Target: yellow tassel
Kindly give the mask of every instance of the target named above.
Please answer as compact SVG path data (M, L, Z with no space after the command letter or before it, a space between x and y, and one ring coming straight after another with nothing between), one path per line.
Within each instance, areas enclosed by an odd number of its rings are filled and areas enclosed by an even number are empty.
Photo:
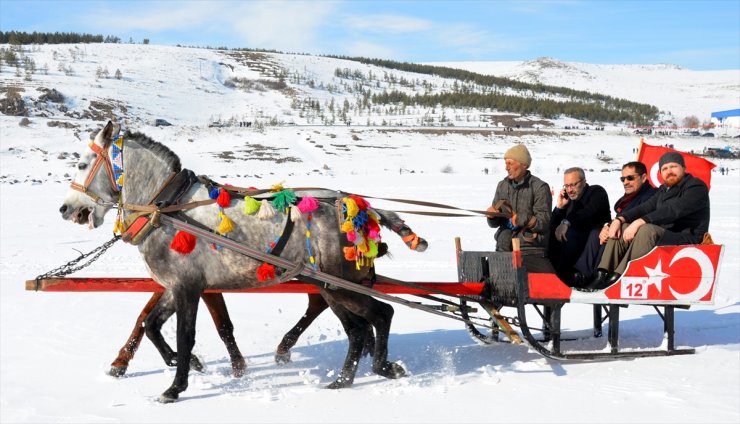
M346 233L354 230L354 228L353 224L351 220L347 220L342 224L341 229L342 232Z
M224 235L234 230L234 224L232 220L226 215L221 213L222 217L222 218L221 222L216 230L219 234Z
M259 209L260 207L260 203L252 197L246 196L244 200L244 214L249 215L255 214Z
M119 235L123 233L123 227L122 220L118 217L115 222L113 231L115 235L116 234L120 234Z
M279 192L283 190L284 189L283 184L285 182L281 182L271 186L270 190L273 192Z
M275 209L270 202L267 202L267 200L263 199L259 210L257 214L257 218L265 220L273 218L277 213Z
M348 217L354 218L357 214L359 212L359 208L356 203L353 199L349 197L345 197L343 200L346 206L346 213Z

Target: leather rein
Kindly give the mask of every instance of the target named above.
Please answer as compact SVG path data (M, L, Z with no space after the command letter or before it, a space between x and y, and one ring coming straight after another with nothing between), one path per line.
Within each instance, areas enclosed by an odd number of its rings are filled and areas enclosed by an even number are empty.
M70 185L72 189L83 193L90 197L97 204L106 204L120 207L124 210L147 213L169 213L186 210L215 203L214 199L207 199L181 204L174 204L160 207L152 203L144 205L103 201L100 195L90 190L89 187L101 167L105 168L111 187L115 193L120 193L114 174L113 167L109 152L110 140L103 149L93 142L88 145L97 156L83 185L73 181ZM420 206L452 210L461 212L445 212L406 210L392 210L395 212L429 216L446 217L471 217L480 215L491 216L490 212L479 210L466 209L439 203L397 198L389 198L363 195L359 195L365 198L389 201ZM274 192L274 189L257 189L218 184L214 182L213 185L244 196L257 196L268 193ZM345 196L353 193L318 187L296 187L291 190L296 191L309 191L316 190L337 192ZM172 179L172 174L163 184L158 193L163 191Z

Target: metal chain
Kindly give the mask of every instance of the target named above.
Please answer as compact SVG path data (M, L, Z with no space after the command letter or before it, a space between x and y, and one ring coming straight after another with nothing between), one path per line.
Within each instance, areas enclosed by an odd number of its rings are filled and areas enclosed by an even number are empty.
M85 254L81 254L79 257L36 277L36 285L37 291L42 279L57 277L63 277L73 273L90 265L95 261L117 241L122 237L119 235L115 235L112 239L106 242L102 245ZM74 266L82 260L91 256L94 255L86 262L78 266Z

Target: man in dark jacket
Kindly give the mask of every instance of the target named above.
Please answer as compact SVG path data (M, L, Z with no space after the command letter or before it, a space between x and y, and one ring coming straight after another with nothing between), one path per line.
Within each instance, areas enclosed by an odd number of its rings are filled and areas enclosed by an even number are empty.
M550 189L547 183L532 175L528 169L531 164L531 156L525 145L520 144L514 146L505 152L504 158L507 175L503 180L498 183L492 204L486 211L492 213L487 218L488 225L493 228L497 228L495 235L497 252L512 252L512 238L519 239L522 256L522 260L528 272L554 272L546 256L550 219L551 197ZM510 219L494 215L500 212L504 201L514 214Z
M574 272L574 266L585 246L589 235L592 230L601 228L603 224L609 222L610 218L608 195L604 188L600 186L587 184L584 169L576 167L564 170L564 185L558 194L556 206L552 212L549 245L549 256L559 278L567 284L573 284Z
M644 203L634 208L618 214L609 227L609 239L595 276L587 288L602 289L610 286L620 279L630 260L643 256L657 245L699 244L708 230L710 215L710 207L708 187L703 181L685 172L684 158L678 152L668 152L661 156L659 165L664 184L659 187L657 193Z
M624 194L614 205L614 211L618 214L625 212L643 203L658 191L649 184L646 166L641 162L634 161L623 165L620 178L624 189ZM601 228L592 230L585 247L575 266L576 271L573 281L573 287L582 287L592 279L603 254L608 237L609 224L605 223Z

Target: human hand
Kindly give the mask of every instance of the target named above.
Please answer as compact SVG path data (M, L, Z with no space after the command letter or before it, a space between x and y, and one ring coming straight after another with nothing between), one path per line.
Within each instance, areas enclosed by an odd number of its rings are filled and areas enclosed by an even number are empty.
M568 204L570 199L569 198L566 193L565 189L561 189L558 196L556 201L556 205L559 209L563 209Z
M624 230L623 239L628 242L634 239L635 236L640 227L646 223L643 219L639 219L634 221Z
M622 221L618 219L614 219L610 224L608 231L608 238L613 239L618 239L621 237L621 233Z
M607 241L609 237L609 230L610 226L608 225L604 225L601 230L599 234L599 243L604 245Z
M561 223L562 224L559 224L555 231L555 236L558 241L563 242L567 241L567 239L566 234L569 227L569 225Z
M495 218L494 214L497 214L501 212L496 208L493 206L491 206L486 209L486 216L489 218Z

